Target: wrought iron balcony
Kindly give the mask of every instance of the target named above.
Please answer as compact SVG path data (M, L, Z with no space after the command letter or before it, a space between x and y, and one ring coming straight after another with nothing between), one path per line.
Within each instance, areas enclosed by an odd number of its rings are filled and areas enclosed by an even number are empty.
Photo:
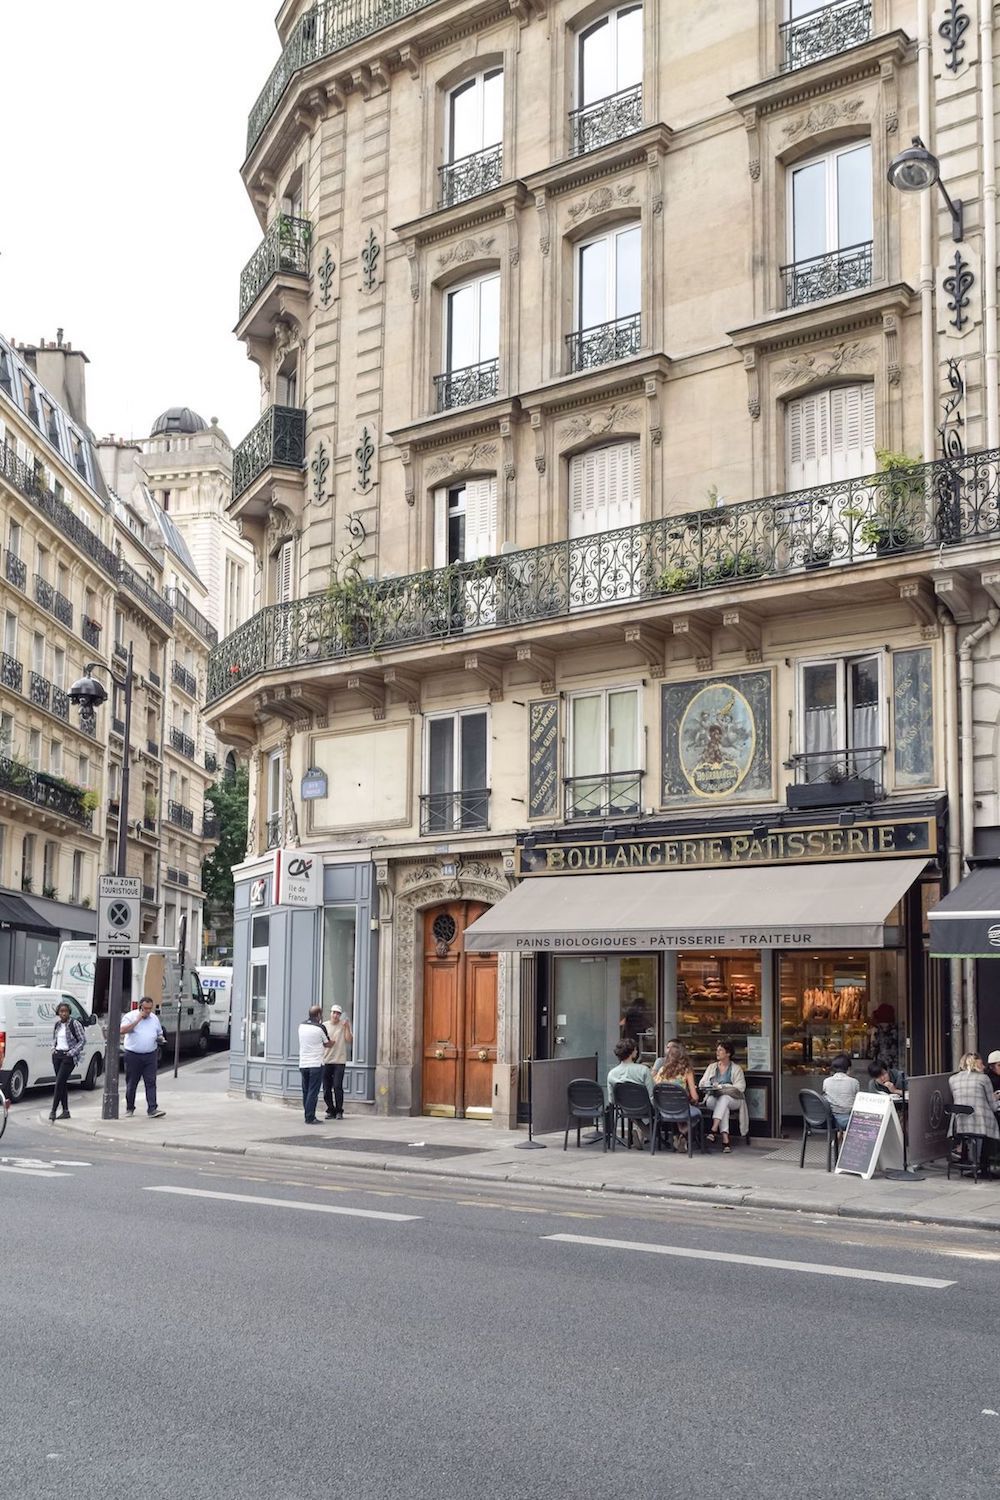
M785 307L791 308L827 299L845 293L867 289L872 283L872 242L867 242L780 267Z
M142 900L147 903L151 904L155 903L155 887L151 885L142 884Z
M155 740L147 739L146 746L148 755L159 758L160 752L160 746Z
M280 846L281 836L281 826L282 820L280 814L272 814L267 818L265 830L266 836L266 848L270 850Z
M113 797L108 799L108 817L117 820L120 818L121 806L121 801L119 797Z
M25 563L14 553L5 548L4 555L4 576L9 583L23 592L26 586L27 572Z
M195 742L190 736L175 727L170 728L170 742L172 748L192 760L195 758Z
M173 610L167 602L157 591L154 586L141 577L131 565L122 560L120 564L119 581L153 614L163 623L169 627L173 626Z
M570 373L601 366L639 354L641 338L641 317L639 313L577 331L566 336Z
M887 747L882 745L797 753L790 756L785 767L793 772L794 786L809 789L811 794L805 798L789 797L790 804L797 802L801 805L835 805L870 800L870 796L884 797L884 765Z
M190 878L188 873L173 867L168 867L166 873L166 877L168 881L179 885L183 887L188 887L190 883Z
M296 25L249 116L246 149L249 156L278 105L287 86L297 72L310 64L376 32L421 9L432 0L321 0L305 13Z
M100 649L101 625L84 614L81 620L81 634L86 644L95 649Z
M616 142L642 129L642 84L637 84L631 87L570 112L571 143L569 148L573 157Z
M154 834L157 830L157 823L155 817L146 814L143 818L143 829Z
M0 686L18 693L22 693L23 675L23 667L21 663L4 651L0 656Z
M124 738L125 728L125 724L124 720L117 717L112 717L111 722L111 732L120 738Z
M434 376L437 411L468 406L474 403L496 397L499 387L499 361L495 359Z
M636 770L602 774L583 775L564 778L564 807L566 821L600 817L610 817L634 815L641 811L641 791L644 772Z
M146 681L158 690L161 690L161 679L160 674L151 668L146 674Z
M487 831L489 826L489 811L490 789L476 789L433 793L420 796L420 834L440 834L458 831Z
M82 804L83 791L57 779L32 769L8 757L0 755L0 791L13 795L86 828L91 828L91 814Z
M192 831L194 824L194 816L192 811L176 801L171 799L167 805L167 819L174 825L187 831Z
M171 669L172 682L180 687L192 697L197 697L197 679L189 670L180 663L173 661Z
M69 698L67 693L61 689L53 685L51 693L51 711L58 718L64 722L69 723Z
M781 71L791 71L832 56L869 40L872 33L871 0L836 0L836 2L779 25Z
M241 273L239 315L241 321L274 276L284 274L308 277L312 226L308 220L280 213L269 227L262 240Z
M445 164L438 168L440 187L440 207L449 207L491 190L501 184L503 169L503 144L497 144Z
M44 486L41 469L33 469L23 462L10 447L5 444L0 446L0 478L16 489L68 539L113 579L118 576L118 558L82 520L62 501Z
M234 452L232 493L234 502L263 472L272 467L303 469L305 461L305 431L306 413L303 409L278 406L272 406L263 415L257 424Z
M55 592L51 584L40 575L36 573L33 580L33 591L35 601L43 608L50 612L53 611L54 598Z
M206 750L204 757L204 762L206 770L213 773L217 772L218 768L218 760L216 754Z
M38 707L48 710L50 705L52 686L49 681L35 671L30 671L29 676L29 697L31 702Z
M218 631L192 603L180 589L171 586L164 591L167 601L178 615L211 646L218 644Z
M114 657L127 662L128 654L128 648L122 640L116 639L113 644L112 652Z
M212 839L218 839L220 831L220 821L218 815L214 813L206 813L203 818L202 829L202 837L207 840Z

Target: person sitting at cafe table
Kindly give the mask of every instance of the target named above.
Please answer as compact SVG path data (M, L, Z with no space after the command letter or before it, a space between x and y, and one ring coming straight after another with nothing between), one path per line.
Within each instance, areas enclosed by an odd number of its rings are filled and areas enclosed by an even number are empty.
M986 1074L994 1093L1000 1093L1000 1050L989 1052L986 1067Z
M749 1116L746 1101L746 1080L744 1071L734 1058L734 1044L728 1040L721 1039L716 1046L716 1062L707 1066L698 1086L700 1090L708 1090L705 1101L712 1109L712 1121L707 1140L714 1144L717 1135L721 1135L723 1153L730 1152L729 1114L737 1111L740 1136L749 1134Z
M890 1068L884 1059L880 1058L868 1063L868 1073L871 1080L869 1087L870 1092L884 1093L894 1097L902 1096L906 1083L906 1075L902 1071Z
M682 1087L686 1090L689 1103L689 1118L700 1119L699 1101L690 1056L680 1042L672 1041L666 1045L662 1062L660 1066L653 1075L654 1084L666 1083ZM676 1134L686 1140L687 1126L679 1126Z
M949 1078L953 1104L973 1107L971 1115L952 1116L948 1135L965 1134L1000 1140L1000 1125L995 1112L993 1090L980 1056L976 1053L967 1053L960 1058L959 1071Z
M624 1037L614 1047L615 1056L619 1059L618 1063L609 1070L607 1077L607 1090L609 1106L614 1107L614 1085L621 1082L634 1082L642 1084L647 1090L651 1103L653 1098L653 1079L649 1068L639 1062L639 1049L637 1041L630 1037ZM646 1138L646 1131L641 1122L633 1121L633 1141L637 1140L640 1147L644 1145Z
M834 1056L830 1061L831 1074L823 1081L822 1090L831 1107L838 1131L845 1131L860 1086L858 1080L850 1075L851 1058L846 1054L841 1053Z

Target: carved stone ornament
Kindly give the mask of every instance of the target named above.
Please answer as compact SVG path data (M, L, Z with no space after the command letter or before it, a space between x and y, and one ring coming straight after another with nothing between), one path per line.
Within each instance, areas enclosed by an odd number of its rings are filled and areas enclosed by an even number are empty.
M449 247L437 256L438 268L443 269L452 264L464 264L475 259L489 256L494 253L495 236L491 234L477 238L468 237Z
M580 440L602 436L625 424L634 422L638 415L638 407L633 403L621 402L589 412L581 412L562 425L560 432L561 439L566 442L575 442Z
M817 134L845 123L856 123L864 108L864 98L856 98L850 100L830 101L814 106L807 112L788 122L784 127L782 133L787 142L793 142L805 137Z
M291 539L297 534L291 518L287 513L277 507L272 507L268 519L265 536L266 542L266 551L272 552L285 541Z
M298 327L291 319L279 318L274 322L274 358L276 364L280 364L286 355L292 348L297 347L300 341L300 333Z
M776 383L779 390L817 380L834 378L840 375L872 367L876 354L875 344L856 340L812 353L804 353L795 356L777 368L775 373Z
M445 475L457 473L495 464L497 453L497 446L495 442L485 442L439 454L428 464L427 473L430 479Z
M633 201L636 190L634 182L620 183L615 188L605 185L595 189L587 196L576 201L568 207L568 216L574 223L582 217L605 212Z

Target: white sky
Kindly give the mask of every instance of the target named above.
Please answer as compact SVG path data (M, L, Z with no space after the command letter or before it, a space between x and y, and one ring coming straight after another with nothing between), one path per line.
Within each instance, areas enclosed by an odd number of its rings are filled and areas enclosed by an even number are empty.
M259 376L231 332L237 314L239 274L262 235L239 176L249 110L280 52L274 22L279 0L50 0L16 7L6 0L0 21L6 131L0 154L0 326L5 335L27 343L55 337L56 329L87 354L88 422L97 434L146 435L157 413L171 405L191 405L208 420L215 415L235 446L253 424L259 409Z

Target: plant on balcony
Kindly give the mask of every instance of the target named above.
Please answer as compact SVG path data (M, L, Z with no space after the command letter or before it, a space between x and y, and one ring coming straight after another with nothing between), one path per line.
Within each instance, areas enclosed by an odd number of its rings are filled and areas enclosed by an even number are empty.
M904 454L876 448L879 472L888 476L888 485L879 487L878 497L871 514L865 515L855 508L845 509L841 514L848 519L860 521L856 535L863 545L880 555L905 548L916 535L918 510L923 501L924 481L921 461Z
M656 580L655 585L657 591L664 593L681 593L697 586L697 573L696 569L675 565L671 565L664 568Z
M818 569L828 565L833 555L834 549L833 537L829 530L825 530L816 533L806 547L804 562L806 569Z
M21 879L21 891L24 893L32 893L33 884L32 877L23 875Z
M55 899L57 894L55 885L43 885L42 892L43 897L49 899Z
M155 796L149 795L144 799L144 816L148 819L155 819L158 808L158 801Z
M83 896L79 904L84 908L88 909L92 906L91 896Z
M89 813L93 813L98 808L100 799L98 792L92 789L87 789L82 792L80 800L83 810Z
M721 554L715 563L705 568L703 576L706 586L731 581L745 577L759 576L764 569L758 558L751 553L730 553Z

